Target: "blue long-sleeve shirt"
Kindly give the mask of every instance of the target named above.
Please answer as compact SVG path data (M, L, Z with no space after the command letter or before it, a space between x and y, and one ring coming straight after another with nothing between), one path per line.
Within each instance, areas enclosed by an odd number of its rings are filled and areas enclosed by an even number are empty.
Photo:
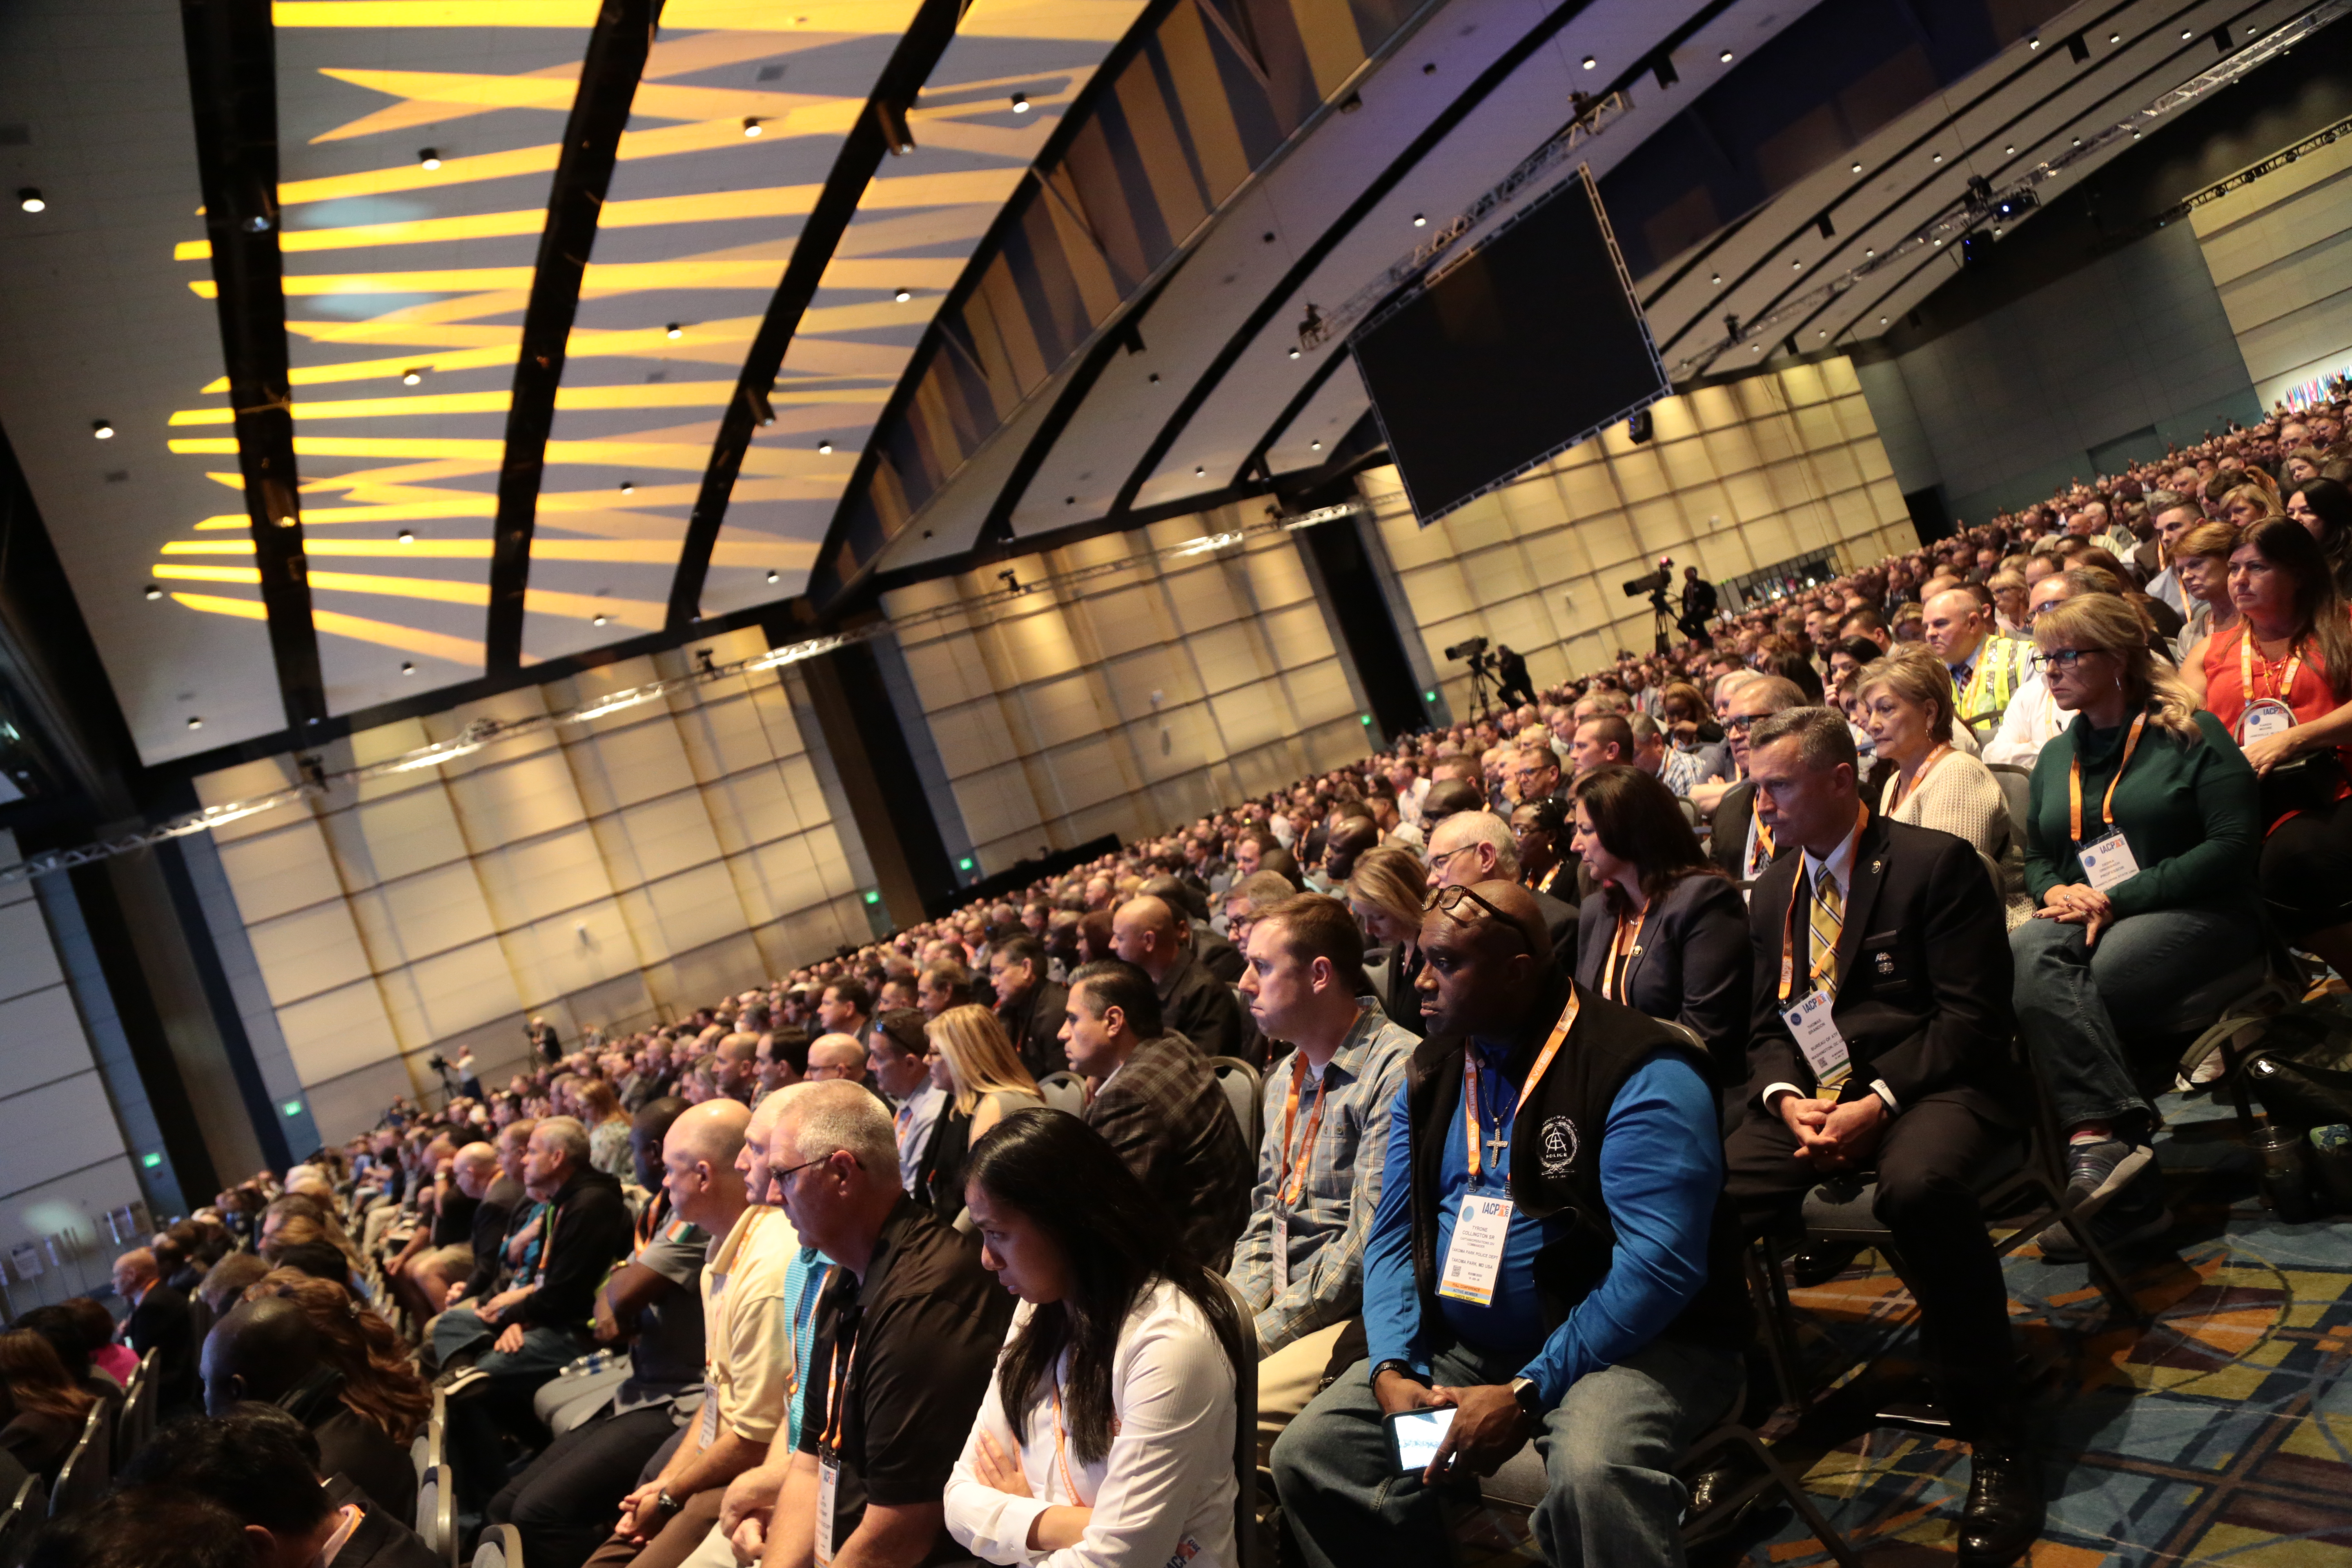
M1541 1247L1562 1233L1563 1221L1537 1222L1514 1208L1492 1302L1488 1307L1444 1298L1440 1304L1453 1336L1473 1349L1517 1360L1549 1408L1584 1373L1621 1362L1640 1350L1677 1316L1706 1282L1708 1237L1724 1172L1714 1096L1697 1068L1675 1053L1651 1055L1628 1079L1610 1109L1600 1169L1602 1194L1618 1239L1609 1272L1549 1335L1544 1334L1532 1261ZM1401 1089L1390 1121L1387 1171L1364 1262L1364 1315L1371 1365L1401 1359L1426 1376L1431 1363L1411 1251L1412 1123L1407 1089ZM1464 1194L1471 1190L1462 1114L1448 1119L1441 1165L1436 1258L1443 1266ZM1517 1109L1518 1087L1501 1071L1506 1047L1475 1041L1486 1124L1507 1123ZM1480 1190L1505 1191L1503 1176L1482 1161Z

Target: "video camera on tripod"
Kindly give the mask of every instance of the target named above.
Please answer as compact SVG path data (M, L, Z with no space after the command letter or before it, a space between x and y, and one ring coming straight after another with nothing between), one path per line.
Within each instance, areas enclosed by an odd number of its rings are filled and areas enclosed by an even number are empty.
M1654 572L1622 584L1623 595L1628 597L1648 596L1653 611L1654 652L1664 654L1670 646L1669 628L1674 619L1668 595L1672 582L1673 559L1669 556L1661 556Z
M1484 714L1489 707L1488 682L1499 678L1497 657L1489 651L1489 639L1483 635L1470 637L1444 649L1445 658L1466 662L1469 668L1472 689L1471 707L1473 712Z

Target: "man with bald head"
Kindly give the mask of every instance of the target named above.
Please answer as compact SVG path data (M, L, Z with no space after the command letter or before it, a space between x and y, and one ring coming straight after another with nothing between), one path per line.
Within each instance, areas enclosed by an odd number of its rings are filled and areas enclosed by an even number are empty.
M866 1050L857 1038L845 1034L828 1033L818 1037L810 1045L806 1077L809 1081L845 1080L864 1083L866 1072Z
M498 1153L491 1144L478 1142L455 1152L435 1177L431 1223L384 1269L398 1298L423 1321L440 1310L452 1285L467 1278L474 1267L476 1222L484 1195L498 1174Z
M1421 990L1429 1035L1412 1058L1389 1121L1384 1178L1363 1265L1367 1354L1315 1399L1273 1446L1271 1463L1283 1507L1307 1560L1320 1568L1377 1561L1443 1561L1449 1552L1434 1483L1492 1471L1532 1437L1546 1463L1549 1487L1530 1522L1549 1563L1679 1564L1684 1489L1673 1471L1684 1447L1728 1407L1741 1383L1740 1349L1752 1331L1740 1273L1738 1229L1722 1198L1722 1160L1708 1058L1662 1024L1582 989L1550 955L1545 926L1527 889L1501 879L1441 889L1421 928ZM1382 1416L1436 1406L1455 1413L1425 1473L1397 1477Z
M2032 669L2032 643L1999 635L1989 593L1981 595L1969 589L1956 588L1933 595L1924 606L1923 636L1930 647L1946 665L1954 683L1957 718L1968 725L1996 723Z
M185 1295L161 1280L156 1257L150 1248L139 1247L121 1255L112 1267L112 1282L117 1292L131 1307L116 1339L142 1357L152 1352L158 1353L158 1400L166 1417L194 1406L199 1389L194 1327Z
M1503 816L1482 810L1454 814L1431 834L1427 882L1431 888L1474 885L1492 879L1516 882L1521 873L1516 837ZM1576 907L1545 891L1528 890L1548 934L1549 949L1565 967L1574 968L1580 914Z
M204 1343L201 1361L205 1412L211 1416L227 1416L240 1402L254 1401L278 1405L301 1422L317 1442L322 1476L342 1475L395 1520L414 1517L416 1475L409 1454L377 1424L352 1407L341 1396L344 1377L322 1358L318 1335L304 1310L291 1300L275 1297L239 1304L215 1324Z
M1328 892L1343 887L1352 876L1356 858L1379 844L1382 836L1378 823L1371 816L1350 816L1342 819L1328 837L1325 848L1323 873L1328 886L1321 891Z
M1242 1009L1232 989L1208 973L1198 960L1178 917L1165 900L1143 895L1122 903L1114 913L1111 946L1118 958L1148 974L1160 998L1161 1018L1167 1029L1189 1038L1203 1056L1240 1056L1247 1045L1249 1033Z
M757 1056L759 1038L756 1034L734 1033L724 1036L714 1053L714 1082L720 1095L748 1108L754 1096L758 1074Z

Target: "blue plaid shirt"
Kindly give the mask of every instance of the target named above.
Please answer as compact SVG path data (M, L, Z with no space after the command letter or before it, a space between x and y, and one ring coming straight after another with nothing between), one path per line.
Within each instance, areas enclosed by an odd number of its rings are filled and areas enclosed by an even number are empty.
M1261 1355L1360 1312L1363 1253L1381 1193L1390 1117L1418 1040L1386 1016L1375 1001L1360 997L1359 1017L1325 1068L1324 1103L1298 1201L1283 1206L1286 1218L1287 1286L1277 1293L1272 1254L1276 1205L1299 1160L1317 1091L1313 1078L1304 1080L1286 1164L1284 1117L1297 1052L1276 1063L1265 1078L1262 1144L1250 1218L1238 1242L1228 1277L1254 1309Z

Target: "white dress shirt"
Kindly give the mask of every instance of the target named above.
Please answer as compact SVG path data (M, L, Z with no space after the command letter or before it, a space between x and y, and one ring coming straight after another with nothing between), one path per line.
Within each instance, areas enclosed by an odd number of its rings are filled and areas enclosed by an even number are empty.
M2013 695L1993 738L1982 746L1981 760L1989 764L2010 764L2032 769L2042 749L2069 726L2074 715L2057 707L2042 673L2037 670L2028 676Z
M928 1081L924 1087L900 1103L894 1112L893 1121L902 1174L902 1186L912 1194L920 1160L947 1101L947 1092Z
M1859 834L1850 831L1825 861L1808 848L1803 851L1803 874L1791 898L1809 900L1823 877L1840 894L1841 921L1851 916L1852 871ZM1799 948L1798 973L1801 976L1809 972L1805 955L1810 950L1809 905L1797 922ZM1778 1082L1768 1086L1759 1098L1767 1110L1777 1115L1776 1101L1780 1093L1801 1094L1804 1092L1794 1083ZM1894 1092L1883 1080L1873 1080L1871 1087L1879 1095L1890 1113L1899 1109Z
M1187 1296L1157 1280L1137 1300L1121 1329L1110 1372L1115 1433L1107 1454L1096 1463L1082 1463L1056 1414L1055 1400L1039 1389L1024 1414L1019 1445L993 1376L944 1493L945 1524L958 1542L990 1563L1086 1568L1183 1561L1192 1568L1234 1568L1235 1375L1206 1320ZM1080 1542L1057 1552L1035 1552L1026 1545L1033 1521L1050 1506L1091 1507L1091 1518ZM1017 1456L1031 1495L1018 1498L977 1479L975 1459L983 1432L1008 1456ZM1016 1309L1007 1342L1027 1323L1034 1309L1025 1302ZM1066 1378L1068 1353L1066 1349L1054 1375Z

